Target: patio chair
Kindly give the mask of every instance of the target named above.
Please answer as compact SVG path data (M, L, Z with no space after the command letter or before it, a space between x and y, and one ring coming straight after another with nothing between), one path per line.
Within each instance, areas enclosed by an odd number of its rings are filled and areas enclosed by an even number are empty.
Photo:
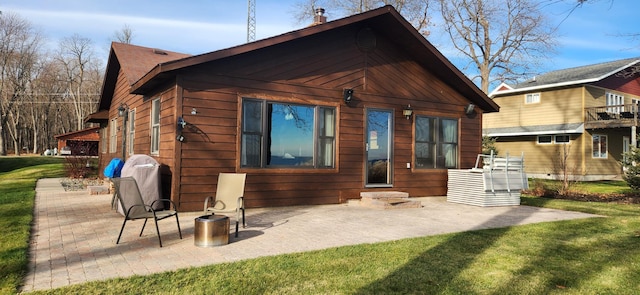
M205 214L212 212L213 214L218 213L235 213L236 217L235 233L235 237L238 237L238 232L241 212L243 228L246 227L244 202L243 197L246 177L246 173L220 173L218 178L217 187L215 196L209 196L205 198L204 209Z
M171 200L165 199L154 200L151 204L145 204L136 181L133 177L124 177L122 178L113 178L110 180L114 183L115 189L115 195L124 213L125 218L116 243L118 244L127 221L130 220L144 219L144 223L139 236L142 235L148 219L152 218L154 220L160 247L162 247L161 235L158 226L158 221L164 219L175 216L180 238L181 240L182 236L178 216L175 205ZM170 204L173 210L155 210L153 209L156 202L164 202Z

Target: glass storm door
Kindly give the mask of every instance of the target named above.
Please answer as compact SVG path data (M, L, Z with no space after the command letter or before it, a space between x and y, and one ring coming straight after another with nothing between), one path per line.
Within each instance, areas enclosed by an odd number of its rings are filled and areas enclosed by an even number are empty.
M392 150L393 136L392 132L393 128L393 110L366 109L366 161L365 165L366 181L365 185L369 187L390 187L392 184Z

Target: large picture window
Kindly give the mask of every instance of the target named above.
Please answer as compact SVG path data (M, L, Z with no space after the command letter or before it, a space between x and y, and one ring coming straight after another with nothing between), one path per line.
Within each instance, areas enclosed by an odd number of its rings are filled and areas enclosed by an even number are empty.
M593 135L592 138L592 147L593 151L592 156L594 158L607 158L608 151L607 136L605 135Z
M458 124L457 120L451 119L432 117L416 116L415 155L415 168L426 169L457 168L458 148Z
M151 113L151 147L150 152L153 154L159 154L160 128L160 98L152 100Z
M335 150L335 109L330 107L288 104L255 99L244 98L242 106L242 130L241 163L242 167L286 167L309 168L334 168Z

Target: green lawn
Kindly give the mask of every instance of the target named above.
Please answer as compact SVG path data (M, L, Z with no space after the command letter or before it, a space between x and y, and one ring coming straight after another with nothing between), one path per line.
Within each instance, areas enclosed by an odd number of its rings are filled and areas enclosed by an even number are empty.
M637 294L640 287L640 206L615 204L579 202L562 200L523 197L522 204L600 214L607 217L543 223L506 228L466 232L402 240L382 243L342 247L304 253L273 256L150 275L87 283L33 294L262 294ZM12 292L23 273L24 265L19 265L11 271L18 278L3 284L3 292ZM24 202L27 211L31 210L32 203ZM4 255L1 259L4 267L6 259ZM26 225L16 219L15 224ZM6 242L3 235L2 244Z
M0 217L0 227L2 231L0 238L0 294L11 294L16 292L16 288L20 284L26 272L29 235L31 223L33 219L33 210L35 191L35 184L38 178L59 177L64 176L63 167L63 159L50 157L0 157Z

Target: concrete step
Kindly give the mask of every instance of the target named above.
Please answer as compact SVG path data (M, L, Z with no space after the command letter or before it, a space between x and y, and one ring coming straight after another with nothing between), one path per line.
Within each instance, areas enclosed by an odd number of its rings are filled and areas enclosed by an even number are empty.
M395 191L379 191L377 192L361 192L360 194L361 198L372 198L376 199L391 198L408 198L409 194L405 192Z
M361 192L361 199L358 205L370 208L387 209L415 208L421 208L422 206L420 201L410 200L408 193L404 192L394 191L382 191L378 192Z

